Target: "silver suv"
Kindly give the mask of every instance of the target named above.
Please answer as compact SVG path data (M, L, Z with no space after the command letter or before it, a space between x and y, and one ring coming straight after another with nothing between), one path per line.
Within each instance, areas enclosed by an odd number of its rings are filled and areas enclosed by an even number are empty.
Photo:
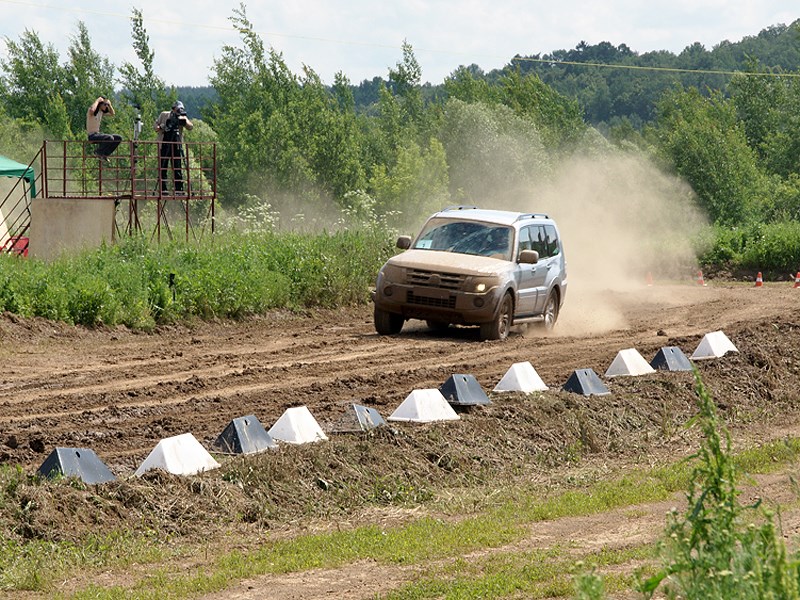
M480 325L480 339L491 340L506 339L512 324L535 323L545 331L553 329L564 301L567 284L566 264L562 242L555 222L546 215L482 209L458 206L443 210L430 217L413 243L409 236L398 237L397 246L405 251L388 260L378 273L376 289L373 293L375 330L382 335L399 333L406 319L423 319L433 330L444 330L451 324Z

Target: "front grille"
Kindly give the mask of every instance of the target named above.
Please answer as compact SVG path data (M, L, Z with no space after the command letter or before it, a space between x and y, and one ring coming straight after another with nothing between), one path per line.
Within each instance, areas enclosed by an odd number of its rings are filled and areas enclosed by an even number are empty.
M460 290L465 279L464 275L446 273L415 269L408 270L408 283L413 285L452 290Z
M412 291L407 291L407 303L420 306L427 306L441 308L454 309L456 305L456 296L450 296L443 298L436 298L418 295L413 293Z

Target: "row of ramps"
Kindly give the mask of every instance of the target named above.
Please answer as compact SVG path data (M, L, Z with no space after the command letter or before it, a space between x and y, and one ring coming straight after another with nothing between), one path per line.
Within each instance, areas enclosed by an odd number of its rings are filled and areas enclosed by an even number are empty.
M350 405L343 416L328 428L331 433L365 431L384 426L389 422L428 423L461 420L455 409L490 404L491 400L474 376L469 374L454 374L438 388L414 389L385 421L376 409L356 404ZM233 419L212 443L212 450L220 456L253 454L278 449L280 443L301 444L328 441L328 436L306 406L287 408L268 431L254 414ZM619 351L605 373L605 378L648 375L657 371L690 371L694 368L691 361L719 358L738 350L721 330L705 335L689 360L678 346L661 347L649 364L634 347ZM136 477L155 469L178 475L193 475L221 467L219 463L190 432L160 440L134 473ZM91 448L56 448L40 466L37 473L45 477L76 477L88 484L98 484L116 480L114 475ZM492 390L494 394L543 392L549 389L530 362L518 362L511 366ZM586 396L611 394L596 372L591 368L575 370L561 389Z

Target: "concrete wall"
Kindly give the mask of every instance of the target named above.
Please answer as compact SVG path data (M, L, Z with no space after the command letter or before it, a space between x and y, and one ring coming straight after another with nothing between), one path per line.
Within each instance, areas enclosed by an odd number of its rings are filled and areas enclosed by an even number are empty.
M66 252L73 252L88 248L98 247L104 240L110 243L115 239L114 219L115 215L115 202L113 198L95 199L60 198L56 199L34 198L31 205L32 215L30 233L29 255L46 260L51 260Z

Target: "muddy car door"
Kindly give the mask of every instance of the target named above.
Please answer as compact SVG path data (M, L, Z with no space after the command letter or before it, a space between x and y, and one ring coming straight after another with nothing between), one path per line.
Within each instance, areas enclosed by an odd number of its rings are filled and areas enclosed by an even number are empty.
M540 268L540 264L530 264L518 263L518 304L514 315L521 317L533 315L537 313L537 305L545 301L539 302L537 298L545 284L547 270ZM521 228L519 234L517 254L517 260L522 250L538 250L535 241L541 235L543 239L545 234L542 226L534 225Z
M560 254L560 245L557 233L554 226L547 224L548 225L537 226L540 236L534 243L534 247L539 253L540 259L538 264L541 278L537 281L538 285L537 303L536 311L540 312L544 310L544 306L547 298L548 292L554 284L554 280L562 272L560 267L562 258Z

